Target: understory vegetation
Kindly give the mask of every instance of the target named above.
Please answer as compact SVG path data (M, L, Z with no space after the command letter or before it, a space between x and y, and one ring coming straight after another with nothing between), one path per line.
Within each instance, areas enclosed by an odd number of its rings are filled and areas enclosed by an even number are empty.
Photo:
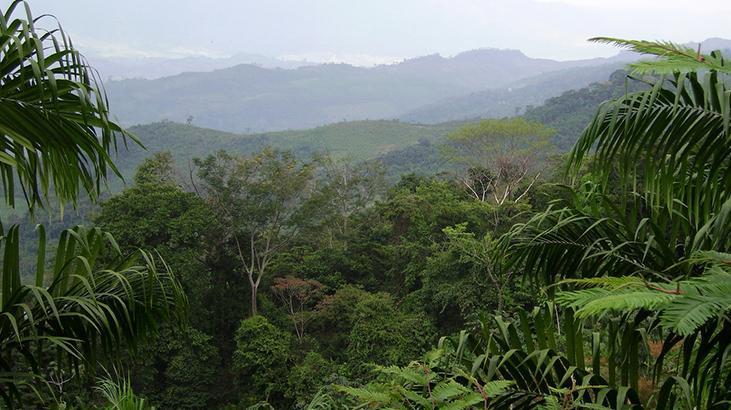
M172 149L148 152L123 190L104 193L103 183L121 174L114 152L139 140L110 119L102 86L62 31L36 31L26 2L15 0L0 18L0 94L0 168L7 207L27 209L39 222L61 202L80 210L63 223L35 224L6 212L0 234L0 398L5 408L220 409L539 409L727 409L731 407L731 92L731 67L720 52L703 53L675 44L602 38L593 39L652 56L584 92L564 94L543 107L530 107L524 116L431 126L428 138L419 139L424 126L411 125L397 149L380 151L378 160L366 153L383 148L400 123L385 121L368 125L380 137L352 143L358 158L340 155L349 148L334 142L337 152L323 152L290 131L251 139L245 149L198 150L182 165ZM220 145L237 144L234 134L210 135ZM406 157L419 173L399 168ZM133 161L122 153L118 163L130 168ZM319 130L300 137L318 141Z

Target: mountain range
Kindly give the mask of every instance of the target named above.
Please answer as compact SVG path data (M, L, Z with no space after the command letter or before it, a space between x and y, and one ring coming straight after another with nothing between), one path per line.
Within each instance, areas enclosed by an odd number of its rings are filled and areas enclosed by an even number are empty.
M311 62L280 59L251 53L238 53L229 57L214 57L199 55L180 57L146 56L130 57L123 57L92 55L86 56L92 66L97 70L104 81L131 79L154 79L176 75L186 72L205 72L232 67L237 65L246 64L254 65L266 68L278 68L291 69L303 66L317 64Z
M445 164L439 149L450 132L463 125L465 121L456 121L433 124L416 124L393 120L370 120L335 123L309 129L247 134L240 134L198 127L194 125L165 121L135 126L128 129L145 143L146 150L131 144L130 149L121 151L116 161L122 173L128 180L144 158L157 151L170 151L176 159L183 173L187 172L187 165L192 158L202 157L220 150L244 154L256 152L266 146L291 150L299 156L307 157L316 152L327 152L336 157L347 158L357 161L381 161L392 176L412 172L435 173L444 169ZM591 119L598 105L605 100L619 96L626 91L633 91L647 85L638 81L626 80L627 71L617 70L602 81L591 84L578 90L570 90L547 100L544 104L528 108L523 116L530 120L539 122L556 130L554 142L561 153L568 150L576 140L584 127Z
M240 133L263 132L310 128L338 122L374 119L397 120L419 123L435 123L468 119L516 115L566 91L583 87L594 82L605 80L611 72L638 58L636 54L621 52L612 57L569 61L532 58L516 50L480 49L464 52L452 57L443 57L437 54L411 59L398 63L367 68L341 64L310 65L288 68L246 64L204 72L190 72L154 79L131 79L107 82L107 90L115 113L120 121L127 126L166 120L191 123L199 126ZM731 40L715 39L703 41L703 47L731 49Z

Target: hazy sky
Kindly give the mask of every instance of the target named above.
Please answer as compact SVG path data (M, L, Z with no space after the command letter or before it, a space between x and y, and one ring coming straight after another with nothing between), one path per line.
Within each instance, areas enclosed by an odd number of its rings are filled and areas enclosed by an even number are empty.
M344 61L359 64L391 62L402 58L435 53L450 55L466 50L487 47L520 49L532 57L568 59L610 55L616 52L614 48L586 43L587 38L600 35L685 42L714 37L731 38L731 0L293 0L29 0L34 14L49 13L57 16L83 53L110 56L174 56L197 55L226 56L241 52L318 61Z

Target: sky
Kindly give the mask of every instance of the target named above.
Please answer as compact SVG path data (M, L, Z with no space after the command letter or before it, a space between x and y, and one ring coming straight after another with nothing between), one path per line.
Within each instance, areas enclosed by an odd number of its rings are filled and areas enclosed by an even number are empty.
M226 57L239 53L249 53L287 59L338 62L365 65L388 63L408 58L437 53L446 56L477 48L500 48L519 49L529 56L562 60L609 56L617 52L610 46L587 43L586 38L602 36L681 42L698 41L711 37L731 38L731 0L345 0L28 0L35 16L46 13L56 16L82 53L107 57L176 57L195 56Z

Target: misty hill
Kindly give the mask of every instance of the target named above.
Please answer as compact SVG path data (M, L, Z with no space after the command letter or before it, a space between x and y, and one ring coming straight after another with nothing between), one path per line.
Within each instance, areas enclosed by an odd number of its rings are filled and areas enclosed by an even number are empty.
M293 61L274 58L256 54L244 53L239 53L230 57L218 58L203 56L193 56L173 58L169 57L116 57L88 56L90 62L104 80L143 79L153 79L180 74L186 72L204 72L231 67L236 65L247 64L255 65L267 68L294 68L314 64L303 61Z
M127 125L167 120L183 122L191 115L195 125L236 132L266 131L309 128L335 122L371 119L393 119L442 100L490 89L507 88L534 77L564 70L593 70L595 66L627 60L622 55L609 59L596 59L561 62L552 60L530 58L518 51L486 49L466 52L450 58L435 55L411 59L398 64L366 68L340 64L328 64L287 69L242 65L210 72L188 73L152 80L126 80L109 82L106 86L117 117ZM565 87L552 94L584 85L573 81L576 73L566 76Z
M432 124L442 122L484 118L497 118L521 114L529 107L543 104L547 99L559 95L563 92L587 86L592 83L605 80L610 74L624 66L626 62L616 62L594 66L570 68L525 79L515 83L509 88L485 90L442 100L424 106L400 116L401 120L409 122Z
M443 143L448 133L465 123L465 120L433 124L416 124L390 120L373 120L335 123L309 129L263 133L238 134L167 121L153 123L130 128L146 145L147 151L134 147L120 153L118 163L124 175L129 178L143 158L155 152L166 150L171 151L182 167L193 157L201 157L219 150L249 154L269 145L283 149L289 149L302 156L308 156L315 152L328 152L337 157L349 157L355 160L380 160L393 175L410 172L434 173L446 168L439 154L438 146ZM553 141L562 152L571 148L602 102L645 87L644 83L629 79L625 70L617 70L603 79L577 90L570 90L549 99L543 104L527 108L523 116L530 120L540 122L558 131ZM529 80L525 88L531 87Z
M129 179L143 159L155 152L164 151L171 151L179 164L183 169L191 158L202 157L220 150L236 153L253 153L267 146L290 150L302 156L308 156L316 152L328 152L335 157L348 157L356 161L373 159L392 151L396 151L420 144L430 144L441 140L452 130L462 124L454 123L431 125L418 125L381 120L338 123L311 129L257 134L237 134L167 121L131 127L129 131L136 135L145 145L146 151L139 147L131 145L128 151L121 150L116 162L125 179ZM112 190L118 190L122 183L112 186Z
M505 117L530 112L530 116L546 116L551 110L559 114L551 116L549 125L562 129L568 127L560 138L569 140L561 142L563 148L567 150L574 141L573 136L579 132L594 113L597 105L603 101L619 96L618 92L624 90L624 73L607 81L612 73L625 67L626 63L642 57L624 50L613 61L591 66L587 61L583 66L556 71L514 82L510 88L486 90L443 100L419 108L400 117L402 121L432 124L449 121L458 121ZM719 50L731 56L731 40L719 38L711 38L700 43L702 50ZM699 43L687 43L688 46L695 48ZM632 82L632 86L637 86L637 82ZM553 101L549 99L561 96ZM589 88L579 90L582 86Z
M646 88L647 84L627 77L627 72L623 70L618 70L610 75L608 80L597 82L578 90L570 90L556 97L550 98L542 105L528 108L524 114L524 118L539 122L556 130L557 134L554 138L554 142L561 151L570 150L584 129L592 119L601 103L608 100L620 97L626 93L634 92Z

